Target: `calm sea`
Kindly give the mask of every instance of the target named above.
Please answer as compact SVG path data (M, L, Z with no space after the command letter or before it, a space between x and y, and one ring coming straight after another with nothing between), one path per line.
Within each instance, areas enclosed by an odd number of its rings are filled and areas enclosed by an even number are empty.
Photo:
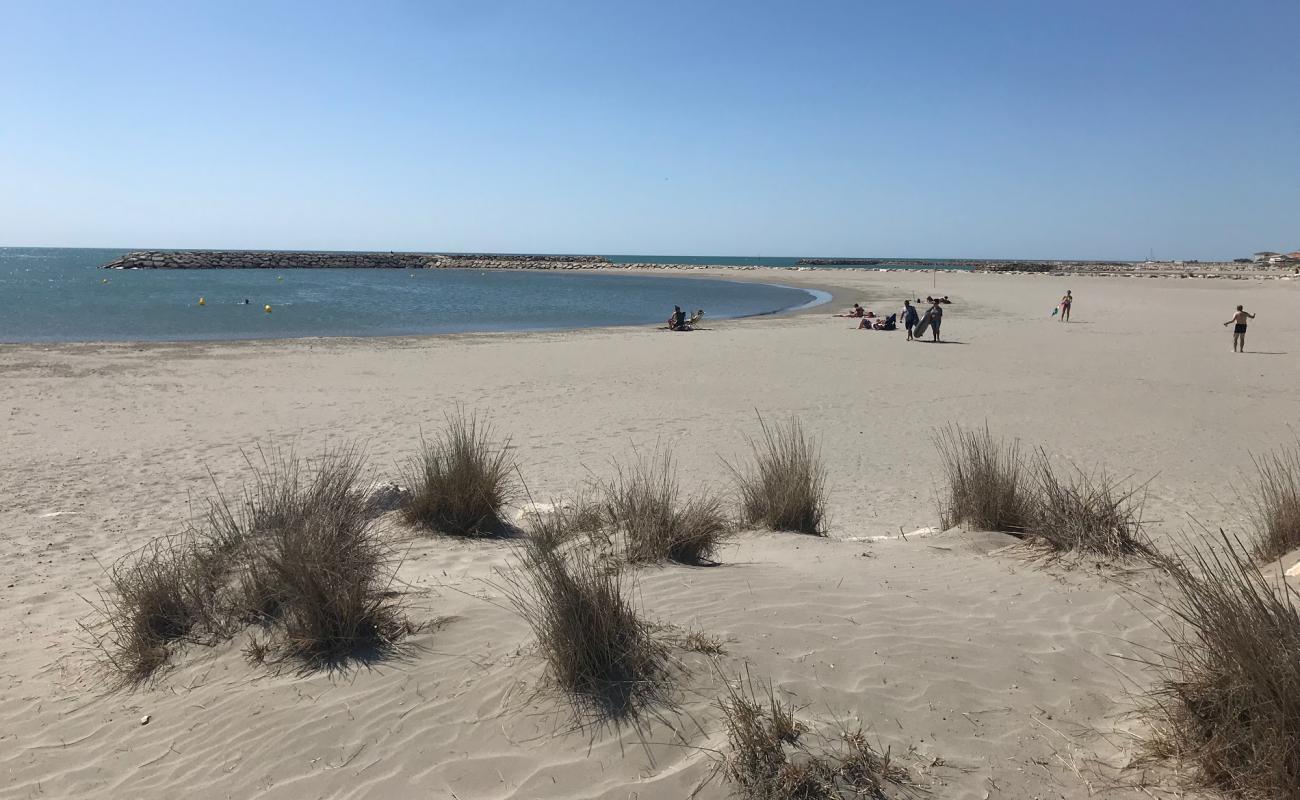
M0 342L191 340L397 335L478 331L512 331L651 324L667 319L675 304L689 310L705 308L708 318L735 318L776 312L826 299L804 289L712 279L538 271L410 270L295 270L105 271L97 268L123 254L123 250L33 248L0 248Z

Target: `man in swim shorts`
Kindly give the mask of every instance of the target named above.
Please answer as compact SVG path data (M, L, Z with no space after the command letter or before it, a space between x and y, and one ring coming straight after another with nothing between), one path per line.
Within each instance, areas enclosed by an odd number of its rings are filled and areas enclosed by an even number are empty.
M913 330L919 321L919 316L916 309L909 300L905 300L903 312L903 322L907 332L907 341L913 341Z
M1245 339L1248 319L1253 319L1256 315L1244 311L1242 305L1238 305L1232 319L1224 323L1224 326L1233 325L1233 353L1244 352Z

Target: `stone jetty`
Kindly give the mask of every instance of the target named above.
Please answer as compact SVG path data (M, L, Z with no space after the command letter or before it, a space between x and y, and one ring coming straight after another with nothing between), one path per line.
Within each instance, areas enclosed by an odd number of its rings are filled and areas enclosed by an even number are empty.
M846 258L800 258L795 264L799 266L825 266L829 265L846 266L876 266L882 264L882 259Z
M480 269L580 269L612 266L601 256L485 254L448 254L393 252L322 252L195 250L150 250L131 252L102 266L106 269L426 269L453 268Z

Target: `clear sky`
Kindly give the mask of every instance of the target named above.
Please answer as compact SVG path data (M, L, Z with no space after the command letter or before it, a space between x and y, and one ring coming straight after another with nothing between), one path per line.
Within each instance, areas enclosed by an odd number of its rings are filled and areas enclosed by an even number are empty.
M425 250L646 254L1082 258L1228 258L1300 247L1300 2L1174 0L755 1L443 2L116 1L0 0L0 245Z

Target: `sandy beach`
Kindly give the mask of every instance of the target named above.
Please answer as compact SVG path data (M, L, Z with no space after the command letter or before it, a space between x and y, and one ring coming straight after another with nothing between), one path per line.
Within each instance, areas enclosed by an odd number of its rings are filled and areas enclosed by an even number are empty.
M1033 563L1005 535L962 532L902 536L939 525L940 460L931 438L942 425L982 425L1060 460L1146 485L1148 530L1158 544L1244 526L1238 491L1252 472L1251 456L1292 439L1300 411L1300 280L1228 280L848 271L672 272L813 287L832 293L832 303L792 314L716 322L688 334L624 327L563 332L173 344L0 345L0 673L0 797L424 797L486 800L728 797L711 757L725 742L715 703L723 680L747 670L792 698L813 730L854 719L939 799L1157 797L1171 776L1152 771L1147 791L1112 785L1145 733L1129 695L1152 679L1131 657L1162 642L1137 595L1119 587L1114 570ZM487 415L512 444L529 491L540 500L568 496L637 450L671 449L685 486L729 488L727 464L744 457L759 420L798 416L820 442L829 480L829 537L741 532L712 568L652 567L635 573L636 593L649 617L727 639L718 662L687 654L678 712L637 732L567 732L560 701L536 690L544 673L527 627L505 604L493 576L513 558L508 544L415 536L392 519L384 523L405 554L399 575L411 619L430 623L404 657L334 674L277 673L246 663L239 640L214 648L189 647L159 681L135 691L106 691L84 630L107 563L154 537L178 530L216 486L235 493L246 476L245 455L260 445L291 443L305 455L344 441L363 443L377 480L397 480L422 431L434 431L458 404ZM905 334L855 330L857 321L830 316L855 302L883 314L926 294L950 295L941 344L905 342ZM1226 321L1238 303L1255 313L1245 354L1232 354ZM1068 326L1048 315L1067 288L1077 297ZM1152 575L1122 576L1140 589L1160 590Z

